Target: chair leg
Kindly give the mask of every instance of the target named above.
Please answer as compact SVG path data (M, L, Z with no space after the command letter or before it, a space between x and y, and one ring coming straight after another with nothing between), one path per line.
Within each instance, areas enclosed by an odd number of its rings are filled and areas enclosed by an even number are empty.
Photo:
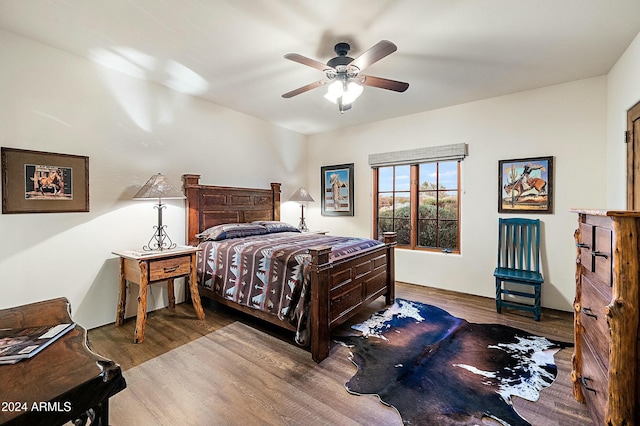
M496 309L497 313L501 313L502 303L502 285L501 281L497 278L496 279Z
M535 322L540 320L541 312L541 286L539 285L535 285L534 288L535 295L534 298L534 318Z

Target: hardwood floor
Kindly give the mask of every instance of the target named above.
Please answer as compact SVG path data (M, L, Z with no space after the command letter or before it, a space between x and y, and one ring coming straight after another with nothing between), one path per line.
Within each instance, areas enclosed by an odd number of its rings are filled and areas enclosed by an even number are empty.
M224 307L205 303L205 320L197 321L192 307L187 304L179 304L174 311L163 309L149 313L144 344L133 344L135 318L128 318L122 328L109 325L88 331L93 351L117 361L122 367L129 387L111 399L111 425L173 425L178 424L211 425L259 424L288 425L332 424L401 425L402 421L394 409L385 406L374 396L354 396L345 391L344 384L355 372L355 367L348 359L348 349L339 345L332 346L330 357L318 365L312 361L309 353L292 343L291 335ZM502 315L496 313L494 300L412 285L397 283L397 297L433 304L472 322L506 324L551 338L567 341L573 341L572 313L544 310L541 321L535 322L528 313L506 309ZM514 397L514 407L534 425L591 425L586 408L572 398L570 377L572 348L557 352L555 357L559 372L556 382L541 392L540 399L534 403ZM365 320L374 312L384 307L381 298L354 319L350 324Z

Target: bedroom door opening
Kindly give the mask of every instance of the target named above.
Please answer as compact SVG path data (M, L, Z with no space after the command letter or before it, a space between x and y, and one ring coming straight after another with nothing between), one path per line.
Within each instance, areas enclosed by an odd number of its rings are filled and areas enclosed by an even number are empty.
M637 102L627 113L627 195L627 209L632 210L640 210L640 102Z

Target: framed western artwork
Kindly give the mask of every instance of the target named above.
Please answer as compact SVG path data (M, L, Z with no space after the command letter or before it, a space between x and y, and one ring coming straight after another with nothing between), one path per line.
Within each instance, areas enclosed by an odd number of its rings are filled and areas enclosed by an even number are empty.
M500 213L553 213L553 156L499 161L499 192L498 209Z
M16 149L1 147L2 198L2 213L40 213L63 212L89 212L89 160L87 156L82 156Z
M331 166L321 166L321 214L325 216L354 216L354 184L353 186L354 179L353 175L354 163L346 164Z

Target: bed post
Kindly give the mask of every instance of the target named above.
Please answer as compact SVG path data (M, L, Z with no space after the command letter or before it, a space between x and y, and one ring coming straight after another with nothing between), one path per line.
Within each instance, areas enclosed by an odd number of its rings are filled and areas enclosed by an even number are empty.
M330 345L329 290L331 265L329 261L329 254L332 248L328 246L319 246L321 247L310 248L309 252L312 257L310 269L311 267L311 324L310 328L311 336L311 350L312 358L315 362L319 363L329 355Z
M273 202L272 206L272 216L274 221L280 221L280 209L281 187L281 183L271 183L272 197Z
M385 303L389 305L393 304L395 299L395 271L394 267L395 261L394 254L397 243L396 238L397 236L395 232L383 232L384 242L387 247L387 290L385 298Z
M186 198L186 214L187 218L186 223L186 235L185 237L187 245L197 245L198 241L195 235L200 232L199 227L199 201L198 192L200 175L196 174L183 174L183 188Z

